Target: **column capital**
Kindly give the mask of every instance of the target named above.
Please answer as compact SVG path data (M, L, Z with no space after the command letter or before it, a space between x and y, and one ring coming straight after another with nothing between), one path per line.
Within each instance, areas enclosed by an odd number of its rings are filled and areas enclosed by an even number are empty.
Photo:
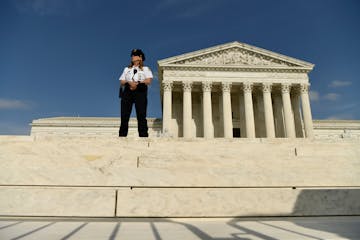
M263 83L262 85L262 89L264 93L271 93L272 85L272 83Z
M212 87L212 83L207 81L203 81L205 82L202 82L202 88L203 92L211 92Z
M291 84L289 83L285 83L281 84L281 92L284 93L289 93L291 88Z
M183 90L185 92L191 92L192 88L192 82L187 82L189 81L185 82L182 82Z
M310 85L311 84L306 84L308 83L304 84L300 84L300 89L301 93L308 93Z
M173 86L173 82L171 81L164 81L163 83L162 81L163 89L166 91L172 91Z
M253 83L249 82L244 82L243 84L243 88L244 92L252 92L253 87Z
M227 82L222 82L221 87L222 85L222 91L225 92L230 92L231 88L231 83Z

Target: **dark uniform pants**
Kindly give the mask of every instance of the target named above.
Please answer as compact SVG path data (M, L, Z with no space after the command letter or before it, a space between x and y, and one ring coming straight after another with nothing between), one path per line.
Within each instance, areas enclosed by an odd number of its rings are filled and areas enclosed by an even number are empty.
M148 137L148 129L146 117L147 107L147 86L141 82L134 91L131 91L127 83L121 97L121 124L119 132L119 137L126 137L128 133L128 124L133 105L135 102L136 116L137 114L138 127L139 137Z

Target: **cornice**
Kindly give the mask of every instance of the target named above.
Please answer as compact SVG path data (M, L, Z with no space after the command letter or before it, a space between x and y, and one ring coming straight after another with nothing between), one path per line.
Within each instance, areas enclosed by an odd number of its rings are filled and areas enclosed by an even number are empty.
M311 71L312 70L311 68L303 67L288 67L264 66L260 66L238 65L232 65L234 66L228 65L196 65L196 66L188 64L179 65L175 64L166 64L161 66L162 70L173 70L204 71L238 71L261 72L288 72L307 73Z

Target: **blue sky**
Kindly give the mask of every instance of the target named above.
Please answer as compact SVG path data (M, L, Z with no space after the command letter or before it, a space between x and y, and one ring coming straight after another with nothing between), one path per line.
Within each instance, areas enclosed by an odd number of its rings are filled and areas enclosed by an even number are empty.
M1 0L0 5L0 134L29 134L30 129L29 124L34 119L61 116L77 116L118 117L120 111L118 95L118 78L124 66L128 64L130 51L134 48L142 48L146 55L146 63L157 76L157 60L233 41L242 42L313 63L316 67L310 74L312 111L314 119L360 119L360 59L360 0L304 0L300 1L282 0L161 0L157 1L69 0ZM161 112L158 80L156 76L149 91L148 117L161 117Z

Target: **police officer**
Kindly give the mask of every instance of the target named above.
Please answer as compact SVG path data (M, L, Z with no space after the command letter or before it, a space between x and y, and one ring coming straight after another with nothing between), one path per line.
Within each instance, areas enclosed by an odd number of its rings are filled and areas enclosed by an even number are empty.
M138 131L140 137L148 137L148 129L146 117L147 105L147 86L151 83L153 76L151 71L148 67L143 65L145 60L145 56L141 49L133 49L131 52L131 61L128 67L125 68L119 79L121 86L121 124L119 132L119 137L126 137L128 133L128 124L132 108L133 103L135 103L135 106L138 124Z

